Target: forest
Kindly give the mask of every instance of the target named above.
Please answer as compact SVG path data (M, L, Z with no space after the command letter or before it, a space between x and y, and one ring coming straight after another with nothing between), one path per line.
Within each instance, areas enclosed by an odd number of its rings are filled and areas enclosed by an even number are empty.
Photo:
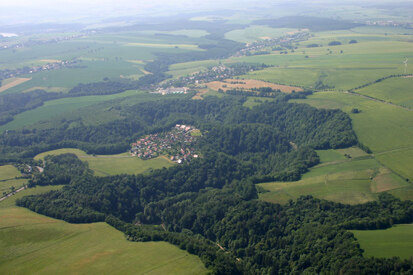
M2 147L20 149L22 154L33 155L39 145L59 147L72 143L98 152L100 146L119 145L115 151L141 135L165 131L177 123L193 124L205 133L199 142L202 157L187 164L166 168L141 175L122 175L106 177L95 177L90 169L74 155L68 154L46 158L44 172L35 175L28 186L62 184L64 189L35 196L28 196L18 200L17 204L42 214L76 223L104 221L124 232L130 241L167 241L198 256L214 274L342 273L373 273L412 272L413 263L395 258L386 260L362 257L362 251L348 229L379 229L413 221L413 204L409 201L401 201L387 194L380 195L379 201L353 206L324 201L307 196L283 206L258 201L254 183L269 180L298 180L306 170L320 162L314 149L343 148L357 143L349 117L339 110L319 110L307 105L287 103L284 95L280 93L275 102L267 102L251 109L242 106L245 96L208 97L202 101L186 100L164 100L124 107L121 111L126 119L95 127L63 128L23 132L15 131L1 137Z

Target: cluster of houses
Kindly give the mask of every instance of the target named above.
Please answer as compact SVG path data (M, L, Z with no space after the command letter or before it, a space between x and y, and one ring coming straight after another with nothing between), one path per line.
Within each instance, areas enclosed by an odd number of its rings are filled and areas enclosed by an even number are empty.
M191 161L194 158L198 158L199 156L196 150L196 141L198 137L197 135L193 135L194 131L199 133L199 130L192 126L177 124L173 129L167 132L148 135L138 140L134 143L132 143L131 154L142 159L151 159L163 155L167 155L170 159L170 160L180 164Z
M219 63L219 65L211 67L208 70L195 73L191 75L182 77L164 82L154 93L160 93L164 94L173 93L183 93L189 89L184 86L194 86L198 88L200 84L206 83L214 81L221 81L225 79L231 78L238 75L242 75L248 72L257 70L262 69L264 65L250 64L236 64L228 66ZM166 88L168 87L184 87L182 88Z
M251 43L247 43L245 47L236 53L234 56L239 56L250 55L254 52L259 52L267 48L273 48L278 46L280 50L283 47L287 48L291 48L291 44L294 43L307 40L311 34L307 31L302 31L292 34L288 35L278 38L272 38L262 39Z
M159 88L152 92L151 93L164 95L173 94L187 94L188 90L188 88L186 87L179 87L177 88L173 87L169 87L167 88Z
M72 40L70 39L85 37L85 34L81 34L77 35L73 35L61 37L56 37L49 40L38 40L30 39L24 42L10 43L11 42L1 43L0 46L0 50L3 49L16 49L25 47L29 47L42 45L56 43L63 41ZM7 33L2 33L0 36L8 38L12 37L16 37L19 35L15 34Z
M35 73L41 71L53 70L62 68L80 62L77 60L73 60L69 61L61 61L50 63L40 66L25 67L9 70L11 69L0 70L0 79L4 79L16 77L22 75Z

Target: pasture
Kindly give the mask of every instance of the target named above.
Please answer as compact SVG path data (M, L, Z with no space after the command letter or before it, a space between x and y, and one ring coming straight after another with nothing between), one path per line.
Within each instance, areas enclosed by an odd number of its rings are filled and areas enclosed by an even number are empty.
M109 121L115 112L108 111L111 107L98 105L100 103L111 102L114 100L120 100L125 99L129 103L136 103L160 99L158 95L153 95L143 91L130 90L121 93L109 95L102 95L75 97L71 97L47 101L41 106L35 109L24 112L14 116L14 120L4 125L0 126L0 131L20 129L21 128L30 126L43 121L56 119L60 121L62 119L69 119L75 117L80 117L80 114L87 115L80 118L88 124L95 124L101 121ZM114 119L119 118L119 115L114 114ZM169 98L173 96L168 96Z
M411 56L413 52L410 42L393 40L397 38L385 38L389 40L364 40L359 37L330 33L319 37L310 38L308 41L302 42L294 52L288 50L288 54L282 54L278 51L274 51L267 55L247 56L227 59L227 62L247 62L262 63L275 66L259 71L252 72L242 77L272 82L287 85L291 85L302 86L308 88L317 88L316 83L319 82L323 83L325 87L333 88L337 90L346 90L351 89L385 76L404 73L404 67L403 62L406 56ZM327 46L328 41L336 40L340 41L340 38L344 44L337 46ZM324 43L322 47L308 48L305 45L314 43ZM348 40L356 38L359 42L355 44L348 44ZM406 73L413 73L413 69L411 65L407 69Z
M302 195L311 195L318 198L348 204L357 204L366 202L376 200L379 192L405 189L403 190L413 191L413 186L402 179L384 167L372 157L366 154L358 148L354 147L345 149L316 151L320 157L321 164L310 169L310 171L303 175L301 180L294 182L273 182L258 184L267 191L259 194L259 199L270 202L283 204L295 199Z
M37 194L61 187L55 186L53 187L38 187L25 190L0 203L0 270L5 274L26 274L30 273L53 274L81 274L102 273L143 274L203 274L208 272L199 258L165 242L128 242L123 234L105 223L83 224L71 224L37 214L26 209L14 206L16 198L31 194Z
M314 94L303 100L295 100L293 102L306 103L318 108L338 108L348 113L352 120L354 129L360 141L371 149L378 161L404 178L409 178L412 182L413 176L411 166L412 161L410 149L413 149L413 112L396 106L368 99L355 95L345 93L333 92L320 92ZM352 108L358 108L362 112L355 114L351 113Z
M47 155L57 155L67 153L72 153L78 156L80 160L88 162L90 169L94 171L96 176L105 176L123 174L139 174L158 169L170 167L175 164L165 157L161 156L153 159L143 160L137 157L134 157L127 153L115 155L87 155L83 150L66 148L67 149L61 149L45 152L38 155L33 159L43 159Z
M399 77L397 78L393 78L387 79L382 81L355 91L360 94L372 97L402 106L407 107L413 109L413 77Z
M389 258L397 256L403 259L410 259L413 255L413 224L398 224L388 229L382 230L354 230L350 231L355 235L361 247L364 251L363 255L366 257L380 257Z
M12 186L16 189L20 188L21 187L25 184L27 183L27 179L16 179L16 177L20 177L22 176L20 172L14 166L10 165L3 165L5 166L0 166L0 197L2 197L4 192L10 193Z

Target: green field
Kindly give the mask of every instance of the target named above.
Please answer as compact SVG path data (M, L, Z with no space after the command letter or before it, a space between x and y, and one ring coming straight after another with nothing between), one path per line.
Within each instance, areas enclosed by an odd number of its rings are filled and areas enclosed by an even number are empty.
M380 99L389 102L413 109L413 77L400 77L398 78L391 78L374 84L361 89L356 90L357 93L368 96Z
M98 155L94 156L86 154L85 152L78 149L59 149L42 153L36 156L34 159L41 159L48 155L57 155L65 153L71 153L75 154L83 161L87 161L90 169L94 171L96 176L104 176L122 174L141 174L155 169L159 169L165 167L170 167L174 165L174 163L170 161L165 157L159 157L148 160L143 160L137 157L133 157L127 153L115 155Z
M227 62L250 62L263 63L275 66L259 71L252 72L242 77L290 85L297 85L309 88L314 88L317 81L321 81L326 86L339 90L346 90L351 89L385 76L404 73L404 67L403 62L407 56L413 55L413 50L410 43L393 36L375 35L380 38L373 38L369 35L349 33L338 32L318 33L307 41L301 42L297 49L287 54L281 54L277 50L268 55L247 56L227 59ZM334 40L342 41L343 45L335 46L326 45ZM305 46L314 43L322 43L323 47L309 48ZM354 44L347 44L350 39L355 39L360 42ZM413 73L413 69L410 65L405 73Z
M413 224L399 224L401 225L396 225L391 228L384 230L354 230L352 231L359 242L364 252L364 256L369 257L383 257L388 258L397 256L403 259L410 259L413 255Z
M174 64L169 67L168 75L169 74L170 74L174 77L186 76L187 75L198 72L207 70L210 67L215 66L219 64L219 60L206 60L204 61L197 61L181 63Z
M0 197L2 197L4 192L10 193L12 186L16 189L23 186L26 182L27 184L27 179L16 179L16 177L18 177L22 176L21 174L14 166L10 165L3 165L5 166L0 166Z
M50 218L37 214L26 209L14 206L15 199L24 195L37 194L61 187L55 186L53 187L38 187L25 190L4 201L0 202L0 269L2 274L32 274L36 273L47 274L94 274L98 273L113 274L203 274L207 271L199 258L165 242L150 242L140 243L127 241L123 234L105 223L83 224L70 224L63 221Z
M318 108L338 108L348 113L352 119L354 129L360 141L371 149L379 161L387 167L413 182L413 175L411 151L408 150L413 148L413 112L399 107L367 99L356 95L334 92L320 92L314 94L303 100L296 100L294 102L307 103ZM362 112L357 114L350 113L352 108L358 108Z
M81 121L85 121L88 124L96 124L91 121L92 118L94 122L105 121L107 115L111 116L115 113L115 119L119 117L116 112L112 107L98 105L98 103L111 102L114 100L119 100L124 99L129 103L135 103L161 99L160 96L147 93L143 91L130 90L121 93L110 95L88 96L63 98L44 102L44 105L32 110L27 111L14 116L14 120L4 125L0 126L0 131L11 130L17 129L35 124L45 120L62 119L69 119L75 117L79 117L80 113L84 114ZM179 95L172 95L174 96L162 97L163 98L179 97ZM90 107L91 109L87 109L84 107ZM91 105L95 105L93 109Z
M377 193L387 191L403 189L404 190L413 191L413 186L402 179L381 165L373 158L362 151L359 148L353 147L352 148L333 150L322 150L317 152L320 157L321 164L311 169L308 173L304 174L301 180L294 182L274 182L258 184L263 188L269 192L260 193L260 199L270 202L277 203L285 203L291 199L295 199L302 195L312 195L315 197L348 204L355 204L367 202L377 199Z

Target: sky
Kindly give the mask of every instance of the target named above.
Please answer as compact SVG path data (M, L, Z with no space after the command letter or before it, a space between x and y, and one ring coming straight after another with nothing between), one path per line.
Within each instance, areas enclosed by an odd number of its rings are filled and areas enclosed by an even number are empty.
M326 3L334 5L341 4L339 5L356 3L357 5L370 3L395 2L388 0L342 0L338 1L334 0L0 0L0 25L10 25L20 23L33 23L56 22L67 23L71 22L76 23L89 20L97 20L105 18L127 16L133 15L138 16L161 16L183 12L200 11L224 9L249 9L261 6L270 6L274 7L275 4L284 4L288 3L299 6L312 4L319 5ZM407 2L412 0L395 0L398 2Z

